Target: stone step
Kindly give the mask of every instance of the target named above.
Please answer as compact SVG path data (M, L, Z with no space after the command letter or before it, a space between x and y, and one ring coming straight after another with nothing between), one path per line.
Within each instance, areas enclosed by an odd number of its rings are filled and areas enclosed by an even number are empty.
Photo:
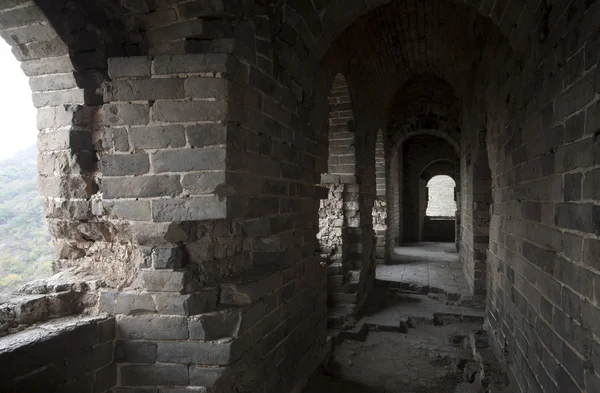
M329 286L328 284L328 291L330 292L347 294L345 293L351 293L352 291L350 285L346 284L342 285L335 285Z
M343 293L337 292L339 293L329 293L328 298L329 304L336 305L355 305L358 300L358 293Z
M353 316L355 312L355 306L346 304L347 305L339 305L329 308L327 317L328 321L328 327L339 327L343 326L347 319Z

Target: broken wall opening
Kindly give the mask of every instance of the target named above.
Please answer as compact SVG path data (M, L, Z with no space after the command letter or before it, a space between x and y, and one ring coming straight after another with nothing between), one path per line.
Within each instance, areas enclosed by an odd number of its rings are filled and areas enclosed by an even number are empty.
M328 303L330 310L330 324L342 323L346 316L352 315L356 310L357 297L355 291L355 284L359 284L362 265L361 246L358 242L361 229L361 222L359 208L359 186L357 182L356 155L356 128L350 93L346 79L342 73L335 76L328 99L329 107L329 142L328 173L321 175L321 186L328 189L328 198L321 200L319 211L319 230L317 237L323 263L327 265L328 281Z
M13 293L29 281L49 277L52 273L53 248L38 186L38 150L36 143L38 132L36 124L36 110L32 104L31 91L28 79L20 68L20 64L10 51L10 46L0 38L0 86L4 86L0 92L0 117L3 128L7 131L5 139L0 149L0 240L0 293Z

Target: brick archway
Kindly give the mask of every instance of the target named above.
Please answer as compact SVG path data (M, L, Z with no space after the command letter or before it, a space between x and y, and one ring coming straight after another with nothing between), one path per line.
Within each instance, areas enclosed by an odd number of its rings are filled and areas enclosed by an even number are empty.
M306 47L311 49L304 58L297 58L303 64L308 64L310 70L316 70L321 60L339 35L359 19L378 8L383 8L396 2L392 0L376 0L372 1L356 0L351 0L342 3L334 2L325 2L309 5L292 0L288 0L284 6L288 12L286 22L292 29L293 35L286 40L286 44L301 43ZM463 8L494 25L504 37L512 37L511 42L516 47L520 47L518 38L528 29L520 24L516 30L515 26L518 21L529 21L538 16L535 12L537 7L533 6L523 7L515 4L505 5L491 5L479 0L466 2L462 0L451 0L447 2L454 6ZM417 3L412 6L416 8L414 13L409 13L409 4L404 3L400 6L416 23L417 15L422 15L431 9L435 9L435 2L429 3Z

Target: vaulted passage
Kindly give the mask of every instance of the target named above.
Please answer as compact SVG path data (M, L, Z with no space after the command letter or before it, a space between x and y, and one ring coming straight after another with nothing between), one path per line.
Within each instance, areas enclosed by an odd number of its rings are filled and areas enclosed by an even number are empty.
M346 382L393 392L418 391L509 389L516 392L600 392L600 240L597 135L600 130L600 5L597 1L313 0L232 1L166 0L8 0L0 4L0 33L27 74L38 114L39 188L54 247L53 277L29 283L0 304L0 392L61 391L131 393L177 393L185 391L285 393L303 391L309 380L324 389L318 373L321 365ZM411 385L397 372L392 386L370 385L369 368L376 353L402 367L411 353L435 368L414 369L437 379L430 385ZM449 179L451 206L440 215L433 214L431 183L438 175ZM370 344L356 350L362 368L346 373L336 361L353 352L356 339ZM449 355L434 361L422 349L428 345Z

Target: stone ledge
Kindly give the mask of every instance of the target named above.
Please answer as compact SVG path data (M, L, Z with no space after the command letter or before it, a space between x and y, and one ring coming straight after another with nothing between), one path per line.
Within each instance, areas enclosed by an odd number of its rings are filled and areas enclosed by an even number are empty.
M114 318L103 315L99 316L84 316L60 318L34 326L20 332L0 338L0 362L3 366L0 370L0 391L56 391L61 386L67 391L67 387L82 381L92 381L92 390L103 392L113 386L116 380L115 368L112 363L115 328Z
M97 316L72 316L54 319L54 320L32 326L22 331L0 338L0 357L5 354L13 351L19 348L43 342L54 338L63 333L75 330L86 325L115 320L107 315L99 315Z
M0 295L0 337L9 334L21 331L34 324L50 320L80 313L88 306L95 303L96 294L91 292L104 285L102 281L91 279L86 281L67 272L62 272L48 278L34 281L26 284L16 293Z

